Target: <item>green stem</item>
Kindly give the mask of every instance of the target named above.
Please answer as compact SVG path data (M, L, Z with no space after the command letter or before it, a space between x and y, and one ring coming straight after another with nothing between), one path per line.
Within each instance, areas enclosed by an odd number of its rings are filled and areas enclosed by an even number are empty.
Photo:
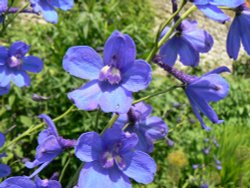
M101 133L102 135L108 128L112 127L112 126L119 117L119 114L115 113L109 121L107 125L103 130Z
M72 188L76 183L80 172L84 165L84 163L82 163L77 170L74 175L73 178L72 177L66 187L67 188Z
M59 182L61 182L63 178L67 168L71 160L71 154L69 154L69 157L67 161L62 170L61 174L59 178Z
M160 95L173 90L177 88L181 88L186 86L182 84L183 85L176 85L169 88L165 90L154 93L140 99L134 101L132 104L135 104L145 100L147 100L155 96Z
M175 30L181 23L182 21L188 17L191 13L197 9L195 5L194 5L188 9L175 23L164 36L154 47L151 51L149 55L146 59L147 62L150 62L153 58L157 52L160 47L165 43Z
M27 130L17 137L10 142L6 144L1 148L0 149L0 153L1 153L11 146L12 145L24 137L25 137L36 131L41 129L46 124L43 122L37 125L33 126L32 126ZM72 105L68 110L59 116L53 119L54 123L55 122L61 119L67 115L74 109L74 105Z

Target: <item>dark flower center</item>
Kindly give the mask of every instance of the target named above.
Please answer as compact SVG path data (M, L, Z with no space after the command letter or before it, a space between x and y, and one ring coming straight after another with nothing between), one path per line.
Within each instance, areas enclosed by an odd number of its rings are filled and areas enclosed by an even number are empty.
M99 75L99 80L102 81L108 81L111 85L118 84L120 83L121 79L121 75L120 70L113 66L105 65L107 66L104 66L101 70L100 74Z

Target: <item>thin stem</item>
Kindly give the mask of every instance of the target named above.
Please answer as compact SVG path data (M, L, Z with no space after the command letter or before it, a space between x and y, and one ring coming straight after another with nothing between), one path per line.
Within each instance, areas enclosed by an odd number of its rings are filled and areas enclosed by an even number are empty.
M182 88L186 86L183 84L181 85L176 85L169 88L165 90L154 93L140 99L134 101L132 104L135 104L145 100L147 100L155 96L160 95L173 90L177 88Z
M72 188L75 184L77 182L77 178L78 178L80 172L84 165L84 163L82 163L77 170L74 175L73 178L72 177L66 187L67 188Z
M149 55L146 59L147 62L150 62L153 58L157 52L160 47L165 43L175 30L181 23L183 20L187 18L189 14L190 14L197 9L195 5L194 5L188 9L176 22L169 30L159 42L154 47L151 51ZM181 6L180 7L170 18L171 18L169 22L167 21L163 26L164 29L165 27L165 26L169 24L172 19L178 14L181 9L180 8L184 8Z
M24 137L25 137L36 131L41 129L46 124L43 122L37 125L33 126L32 126L27 130L17 137L10 142L6 144L1 148L0 149L0 153L5 150L18 141ZM59 116L53 119L54 123L55 122L61 119L67 115L74 109L74 105L72 105L68 110Z
M102 134L109 128L113 127L112 126L119 117L119 114L115 113L110 120L107 125L103 130L101 133Z
M71 154L69 154L69 157L67 161L62 170L61 174L59 178L59 182L61 182L63 178L67 168L70 163L71 159Z

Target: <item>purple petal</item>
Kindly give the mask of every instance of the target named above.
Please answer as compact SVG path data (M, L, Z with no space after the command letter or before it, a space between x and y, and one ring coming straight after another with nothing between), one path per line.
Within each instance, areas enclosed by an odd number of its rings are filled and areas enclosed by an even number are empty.
M5 12L7 10L8 6L8 0L1 0L0 3L0 13Z
M81 135L78 140L75 149L75 154L80 160L86 162L90 162L99 159L100 155L103 150L102 145L102 141L99 135L95 132L89 132Z
M187 66L191 66L194 67L198 65L199 61L199 54L189 42L184 38L180 38L181 41L180 44L179 48L180 60L183 64Z
M162 59L162 61L166 64L167 64L172 67L175 63L177 58L178 51L179 45L180 47L180 42L179 38L175 37L173 37L173 38L166 42L167 43L163 45L160 49L160 55Z
M237 16L233 21L230 27L227 38L227 43L226 48L227 46L227 52L230 58L233 58L235 60L237 59L240 47L240 27Z
M250 14L248 15L243 14L240 16L239 23L240 21L239 27L240 25L241 35L242 43L245 50L248 54L249 56L250 54L250 30L249 26L250 22Z
M8 165L4 164L0 164L0 178L6 177L7 176L11 173L11 169Z
M12 81L19 87L29 86L30 84L30 78L28 74L24 71L18 70L19 71L14 71L12 75Z
M132 103L132 93L121 87L117 87L113 89L114 88L109 89L109 87L104 86L105 87L103 91L103 86L102 87L103 92L99 100L100 108L101 106L102 111L107 112L108 112L127 113Z
M98 188L132 188L132 186L128 178L122 174L119 170L113 169L115 170L102 168L97 162L93 162L89 163L86 163L82 170L81 169L80 175L78 180L78 184L79 188L91 188L89 187Z
M102 136L102 140L104 144L104 146L106 146L112 148L114 143L119 142L120 142L121 138L122 140L123 134L122 130L118 127L113 127L108 129L107 129Z
M53 121L49 116L45 114L42 114L38 116L39 118L43 119L46 124L47 124L49 131L50 134L56 136L54 137L59 137L59 135L56 127Z
M121 154L124 153L128 152L134 149L138 142L138 138L136 134L134 133L125 132L124 134L124 138L122 140L122 145L120 151Z
M147 118L145 117L148 117L152 112L152 106L144 102L139 102L141 103L138 103L132 106L133 109L137 116L139 116L139 119L142 120Z
M128 91L137 92L137 91L145 89L148 86L152 79L152 75L151 74L152 70L150 65L146 62L143 60L136 60L134 64L131 68L127 70L125 74L122 75L123 83L122 82L123 87L127 89Z
M244 0L212 0L210 3L217 6L224 6L232 8L235 8L244 3Z
M36 158L33 162L27 161L26 160L25 165L26 167L31 169L43 163L44 162L38 161Z
M40 58L33 56L29 56L25 57L21 60L23 60L22 68L23 70L35 73L39 73L43 68L43 62Z
M60 188L62 187L60 183L58 181L54 180L50 180L46 179L44 180L40 179L37 175L35 178L35 183L37 187L38 188Z
M11 56L15 56L19 58L20 58L24 57L27 52L28 54L28 52L30 48L30 46L29 46L25 43L21 41L18 41L14 43L10 46L9 51L9 55Z
M210 74L220 74L224 72L231 72L229 68L225 66L221 66L203 75L203 76L201 77L206 76Z
M28 177L22 176L15 176L17 177L12 177L7 179L0 184L0 188L4 188L8 187L13 188L36 188L36 187L32 180L31 181Z
M8 68L4 66L0 66L0 87L7 87L5 86L9 87L12 76L11 72L10 72L9 68ZM3 92L7 90L3 89Z
M98 83L98 80L93 80L84 85L80 88L68 93L68 98L73 101L77 108L84 110L93 110L97 108L98 106L100 97L102 93Z
M104 64L107 65L112 65L119 69L122 73L126 71L132 67L134 63L136 55L136 48L134 42L130 36L125 34L123 34L117 31L114 31L110 37L109 37L104 46Z
M142 151L146 153L150 153L153 152L154 147L153 140L151 140L146 134L145 136L145 131L139 130L141 129L137 129L134 131L137 135L139 140L136 146L136 149L140 151ZM141 125L143 124L139 124L139 128Z
M6 47L0 46L0 66L3 65L5 65L6 62L8 57L8 49Z
M72 9L74 5L74 0L55 0L51 1L48 2L50 2L52 6L59 8L66 11L67 10Z
M127 167L126 169L122 170L124 174L133 179L137 182L139 183L148 184L152 182L154 178L154 175L156 171L156 165L153 159L147 154L143 152L139 151L136 151L132 153L129 153L123 156L126 161Z
M90 80L94 79L98 79L100 71L103 66L103 63L101 58L97 52L93 49L87 46L75 46L77 47L73 47L69 48L64 57L63 62L63 68L72 75L83 79L90 79Z
M198 9L204 13L205 15L211 19L212 19L219 22L223 23L231 19L225 14L217 7L213 5L208 4L206 5L196 5Z
M5 136L1 131L0 134L0 147L2 147L4 145L5 141Z

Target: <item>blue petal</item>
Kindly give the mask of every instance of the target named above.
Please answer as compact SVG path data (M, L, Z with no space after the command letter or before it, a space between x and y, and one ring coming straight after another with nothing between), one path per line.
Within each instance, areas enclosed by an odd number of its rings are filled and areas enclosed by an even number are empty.
M192 2L196 5L206 5L212 0L192 0Z
M175 63L177 58L178 50L180 44L180 40L176 37L173 37L173 38L166 42L167 43L163 45L160 49L160 55L162 59L163 63L167 64L172 67Z
M19 58L20 58L24 57L27 52L28 54L28 52L30 48L30 46L29 46L25 43L21 41L18 41L14 43L10 46L9 51L9 55L11 56L15 56Z
M179 48L180 61L185 65L188 66L190 66L194 67L198 65L199 61L199 54L194 48L185 38L180 38L181 42Z
M7 188L5 187L12 188L36 188L36 187L32 180L31 181L28 177L22 176L15 176L17 177L12 177L7 179L0 184L0 188Z
M124 135L124 136L121 141L122 143L122 145L120 151L121 154L124 153L128 152L134 149L138 142L138 138L136 134L134 133L125 132Z
M53 121L49 116L45 114L42 114L38 116L39 118L43 119L46 124L47 124L49 132L51 132L49 133L55 136L55 137L59 137L59 135L56 127Z
M4 66L0 66L0 87L5 87L9 87L12 76L10 69ZM5 91L7 91L3 88L3 92Z
M73 47L69 48L64 57L63 62L63 68L72 75L83 79L90 79L90 80L94 79L98 79L100 71L103 66L103 63L101 58L97 52L93 49L87 46L76 46L78 47Z
M41 144L47 137L51 135L51 131L48 129L44 129L46 130L41 131L38 136L38 140L37 138L38 141L38 144Z
M55 180L50 180L44 179L46 180L41 180L37 175L35 178L35 183L37 187L38 188L61 188L61 186L60 182L59 182Z
M11 173L11 169L8 165L4 164L0 164L0 178L6 177L7 176Z
M22 68L23 70L35 73L39 73L43 68L43 62L40 58L33 56L29 56L25 57L21 60L23 60Z
M136 116L140 116L138 118L141 120L143 120L152 113L152 109L151 105L148 104L144 102L140 102L132 106L133 109L136 114Z
M0 13L5 12L7 10L8 6L8 0L1 0L0 3Z
M122 86L128 90L128 91L137 92L137 91L145 89L148 86L152 79L152 75L151 74L152 70L150 65L146 62L143 60L136 60L134 64L131 68L127 70L125 74L122 75L122 79L123 81Z
M99 159L100 156L103 150L102 145L102 141L99 135L95 132L89 132L81 135L78 140L75 149L75 154L80 160L86 162L90 162Z
M229 68L225 66L221 66L203 75L204 76L211 74L219 74L225 72L231 72Z
M104 146L109 148L113 148L113 144L117 143L115 142L120 142L121 138L122 140L123 134L122 130L118 127L113 127L108 129L107 129L102 136L102 140L104 144Z
M77 108L84 110L93 110L97 108L99 103L99 99L102 93L98 83L98 80L93 80L84 85L80 88L68 93L68 98L73 101Z
M103 91L103 92L99 100L99 102L101 109L105 112L112 112L123 113L127 113L132 103L132 93L126 89L122 87L111 88L102 85L101 87Z
M24 71L20 70L16 71L14 71L11 77L12 80L15 84L16 85L19 87L29 86L30 84L30 78L28 74Z
M67 10L71 9L72 7L73 9L74 4L74 0L52 0L54 1L50 1L51 5L66 11Z
M231 25L227 36L227 52L230 58L233 58L235 60L237 59L240 47L240 29L239 18L236 16Z
M98 162L92 162L90 163L86 163L82 170L81 169L80 175L78 180L78 184L79 188L128 188L132 188L131 184L128 178L121 173L118 169L108 169L102 168Z
M250 54L250 26L249 28L250 22L250 13L248 14L242 14L239 19L240 24L238 25L240 25L241 35L242 43L245 50L248 54L249 56Z
M124 159L126 160L127 168L123 170L122 168L122 171L124 174L133 179L137 182L139 183L148 184L152 182L154 178L154 175L156 171L156 165L153 159L147 154L143 152L139 151L136 151L132 153L128 153L125 155L123 155Z
M0 147L2 147L4 145L5 141L5 136L1 131L0 134Z
M145 132L141 126L146 126L143 124L139 124L136 126L138 126L134 131L137 135L139 140L136 146L136 149L140 151L142 151L146 153L150 153L153 152L154 146L153 140L146 135L145 136Z
M188 92L190 91L185 90L185 92L190 102L192 108L195 115L199 121L203 129L207 131L210 131L211 129L210 127L206 126L199 112L197 105L195 101L192 97L192 95Z
M6 47L0 46L0 66L3 65L5 65L6 61L7 63L8 53L8 49Z
M218 6L224 6L232 8L235 8L239 6L245 2L244 0L210 0L210 4L212 4Z
M213 5L209 5L209 4L207 5L197 5L197 8L201 11L208 17L211 19L212 19L219 22L223 23L229 20L230 18L225 14L217 7Z
M114 31L110 37L109 37L104 46L104 64L107 65L112 65L119 69L121 72L125 72L133 66L135 60L136 54L136 48L134 42L130 36L125 34L123 34L117 31Z

